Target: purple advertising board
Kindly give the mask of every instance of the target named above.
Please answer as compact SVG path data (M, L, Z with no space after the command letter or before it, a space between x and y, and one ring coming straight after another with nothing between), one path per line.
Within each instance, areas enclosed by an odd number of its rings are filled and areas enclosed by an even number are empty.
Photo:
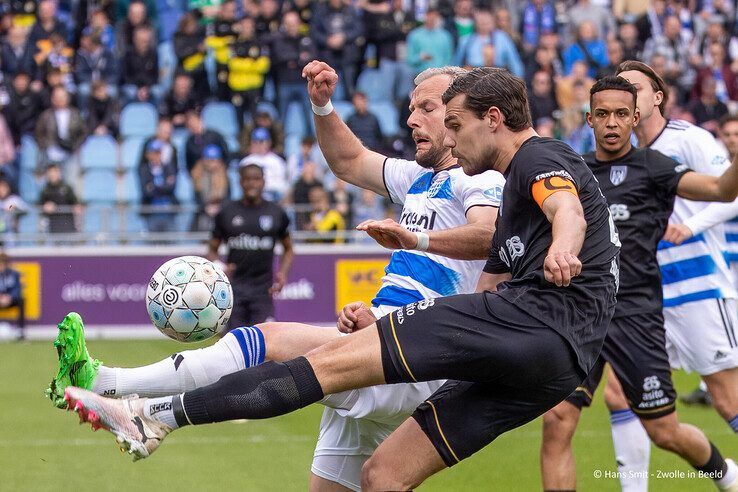
M36 328L54 327L67 312L76 311L83 315L87 326L100 326L109 331L120 329L151 329L145 306L145 295L149 278L157 268L167 260L180 254L157 255L123 254L95 255L56 256L52 254L24 255L21 249L11 257L13 265L21 272L26 300L26 314L29 334ZM388 256L383 250L365 253L297 253L286 286L275 300L276 316L277 320L292 320L311 323L333 323L338 309L345 303L354 300L369 301L378 288Z

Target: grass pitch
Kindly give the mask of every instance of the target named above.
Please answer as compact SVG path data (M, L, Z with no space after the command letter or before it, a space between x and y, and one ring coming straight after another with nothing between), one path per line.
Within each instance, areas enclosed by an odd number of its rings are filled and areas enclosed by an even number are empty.
M3 368L0 389L5 402L0 420L0 490L171 490L186 491L233 490L266 491L305 490L322 407L316 405L293 414L270 420L227 423L184 429L173 434L151 458L135 463L119 452L112 435L102 431L93 434L88 426L78 427L76 414L55 410L42 393L56 369L56 354L50 342L0 343L0 364ZM429 491L464 490L540 490L538 452L540 441L540 419L503 436L480 453L427 481L420 489ZM596 472L615 472L608 415L599 392L592 408L584 412L575 441L579 490L620 490L616 478L595 478ZM158 341L91 341L90 352L110 365L131 366L154 362L184 348L181 343ZM692 468L673 455L652 449L650 489L656 491L715 491L710 480L671 477L690 474ZM681 420L699 425L728 457L738 458L738 439L712 409L679 407ZM675 375L677 390L684 392L693 389L698 380L696 376L679 373Z

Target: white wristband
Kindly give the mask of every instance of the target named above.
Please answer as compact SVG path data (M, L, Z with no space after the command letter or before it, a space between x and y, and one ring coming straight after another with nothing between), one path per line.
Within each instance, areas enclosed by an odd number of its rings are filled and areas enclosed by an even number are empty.
M429 244L429 235L425 233L421 232L415 232L417 239L417 244L414 249L418 251L422 251L424 252L428 250Z
M326 116L330 114L334 109L330 98L328 102L325 106L317 106L311 101L312 110L316 116Z

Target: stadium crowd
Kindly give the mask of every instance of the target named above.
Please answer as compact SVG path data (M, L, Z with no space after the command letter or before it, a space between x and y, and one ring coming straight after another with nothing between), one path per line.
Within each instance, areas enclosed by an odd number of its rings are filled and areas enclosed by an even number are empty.
M504 67L527 82L535 128L540 135L561 138L582 154L594 149L593 135L585 120L591 86L597 78L613 73L620 61L637 58L651 65L669 84L673 95L665 111L667 118L688 120L718 135L720 118L738 111L738 28L734 1L709 0L436 0L226 0L42 1L6 1L0 3L0 106L0 199L2 232L96 232L113 226L129 232L144 228L152 232L208 231L223 201L239 195L238 166L254 163L265 169L266 196L289 206L297 231L342 230L364 220L394 213L392 206L333 177L313 138L312 115L301 68L312 59L324 59L342 74L334 107L367 146L390 155L411 157L415 146L405 124L413 77L424 69L446 65ZM125 219L102 224L100 210L112 209Z

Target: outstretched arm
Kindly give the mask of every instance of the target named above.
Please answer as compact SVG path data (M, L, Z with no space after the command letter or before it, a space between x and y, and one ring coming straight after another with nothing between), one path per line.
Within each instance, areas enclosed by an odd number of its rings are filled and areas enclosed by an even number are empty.
M730 166L726 169L724 173L718 177L700 173L690 172L683 175L679 182L677 189L677 195L683 198L698 201L708 201L729 202L735 200L738 195L738 159L734 159Z
M385 156L367 149L342 120L335 110L324 116L314 115L317 139L322 152L328 164L335 175L341 179L362 188L371 190L383 196L388 196L384 183L383 170ZM334 69L324 62L312 61L303 70L303 77L307 79L309 96L315 106L322 107L329 103L338 81L338 75Z

